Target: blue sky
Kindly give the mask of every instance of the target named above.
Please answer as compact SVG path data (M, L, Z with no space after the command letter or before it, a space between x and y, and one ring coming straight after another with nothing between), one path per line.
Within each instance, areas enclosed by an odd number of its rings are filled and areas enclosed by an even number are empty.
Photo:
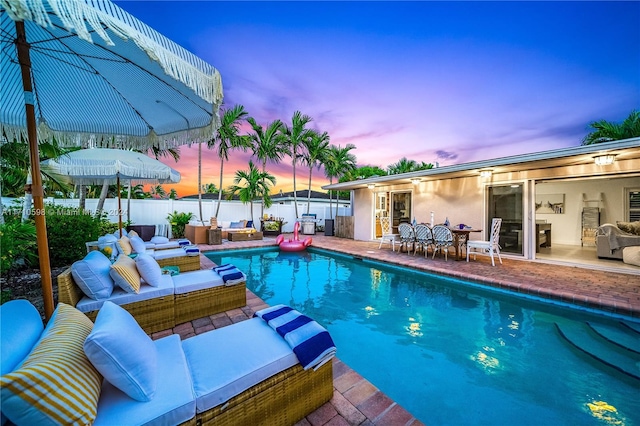
M387 2L195 1L115 1L125 10L218 68L222 73L226 107L241 104L262 125L278 118L288 123L296 109L314 118L312 127L328 132L334 145L354 144L359 165L387 166L404 156L416 160L446 165L579 145L591 121L602 119L619 122L640 105L640 2L553 1ZM182 148L182 160L175 167L184 174L179 194L196 193L194 164L197 150ZM278 179L277 189L291 190L291 166L287 164L267 167ZM205 153L204 182L218 183L219 163L212 151ZM233 154L224 186L229 185L236 169L246 167L249 155ZM326 182L321 171L314 173L314 189Z

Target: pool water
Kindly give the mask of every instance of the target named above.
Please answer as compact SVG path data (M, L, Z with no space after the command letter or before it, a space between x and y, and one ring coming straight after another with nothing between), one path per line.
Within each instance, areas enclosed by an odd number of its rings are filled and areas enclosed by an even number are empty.
M339 358L424 423L435 425L528 425L640 425L640 324L627 318L616 318L544 302L462 281L352 258L315 249L301 253L284 253L263 249L205 254L217 264L232 263L246 273L248 288L270 305L285 303L315 319L328 329L336 344ZM598 361L586 353L593 353L611 365ZM584 350L579 350L565 339L562 334Z

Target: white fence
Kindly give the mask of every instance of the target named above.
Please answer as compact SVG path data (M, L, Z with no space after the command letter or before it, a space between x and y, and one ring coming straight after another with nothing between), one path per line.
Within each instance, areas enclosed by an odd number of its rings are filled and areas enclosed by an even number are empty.
M168 224L167 216L175 211L193 213L194 220L200 220L199 205L198 200L144 199L130 199L130 219L134 224L145 225ZM221 201L218 217L218 221L226 221L251 220L250 205L237 201ZM286 223L283 227L283 232L292 232L295 221L295 208L293 203L289 204L275 204L264 210L264 214L275 217L282 217ZM319 225L324 225L324 220L328 218L335 218L335 210L336 206L334 200L331 211L334 215L330 215L329 202L311 202L309 214L315 214ZM105 202L103 210L107 213L109 220L113 222L118 222L118 199L108 198ZM202 219L207 225L211 217L215 215L217 200L202 200ZM70 207L78 207L79 199L58 199L50 198L45 200L46 203ZM261 204L253 203L253 218L256 228L260 227ZM5 210L10 208L15 212L17 204L13 200L21 201L22 200L2 197L2 203ZM85 206L89 212L95 212L99 199L86 199ZM121 204L123 222L128 219L128 199L122 199ZM300 199L298 203L298 215L307 214L307 202ZM351 208L340 204L338 208L338 215L351 215Z

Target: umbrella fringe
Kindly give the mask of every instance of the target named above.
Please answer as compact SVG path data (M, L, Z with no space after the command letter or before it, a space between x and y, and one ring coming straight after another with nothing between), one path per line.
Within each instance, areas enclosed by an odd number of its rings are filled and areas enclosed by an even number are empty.
M103 27L109 28L115 35L125 40L130 38L153 60L161 66L166 74L181 82L193 90L199 97L214 105L214 116L223 100L223 91L220 73L215 68L178 45L170 41L164 36L141 22L117 6L108 1L101 2L90 5L78 0L0 0L0 6L6 9L8 16L15 21L32 21L45 28L52 25L48 15L49 10L55 14L69 31L73 30L81 39L93 43L92 37L87 25L108 45L115 45Z
M37 128L38 140L44 142L55 138L62 147L80 147L84 148L91 147L122 149L131 149L146 152L152 146L165 150L185 145L189 145L201 142L207 142L211 140L219 126L218 116L214 115L212 122L203 127L185 130L158 136L153 131L144 136L119 135L66 131L58 131L50 129L46 124L42 123ZM5 136L7 141L18 140L27 140L28 136L26 128L18 126L13 126L0 123L0 135Z

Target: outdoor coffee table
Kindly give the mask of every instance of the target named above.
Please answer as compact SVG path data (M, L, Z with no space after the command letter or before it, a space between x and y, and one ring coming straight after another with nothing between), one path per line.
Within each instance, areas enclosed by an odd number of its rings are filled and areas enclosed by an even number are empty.
M263 233L259 231L252 232L240 231L228 231L228 240L232 242L243 241L263 240Z

